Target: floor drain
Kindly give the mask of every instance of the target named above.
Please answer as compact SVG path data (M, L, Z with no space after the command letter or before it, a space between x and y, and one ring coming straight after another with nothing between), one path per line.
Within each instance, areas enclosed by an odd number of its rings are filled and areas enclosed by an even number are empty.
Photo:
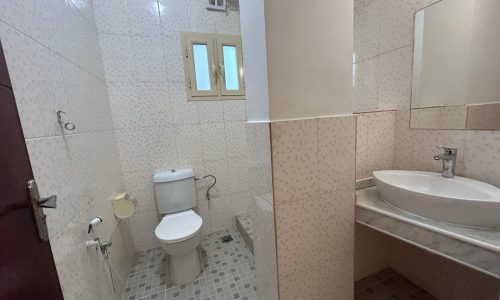
M221 240L223 243L227 243L233 240L233 239L231 235L225 235L227 236L223 236L221 239Z

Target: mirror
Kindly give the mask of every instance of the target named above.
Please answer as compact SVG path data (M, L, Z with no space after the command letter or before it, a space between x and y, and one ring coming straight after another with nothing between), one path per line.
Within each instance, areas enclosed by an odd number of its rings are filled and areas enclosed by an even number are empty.
M410 127L424 129L455 129L500 130L500 0L443 0L418 11L415 16L413 74Z

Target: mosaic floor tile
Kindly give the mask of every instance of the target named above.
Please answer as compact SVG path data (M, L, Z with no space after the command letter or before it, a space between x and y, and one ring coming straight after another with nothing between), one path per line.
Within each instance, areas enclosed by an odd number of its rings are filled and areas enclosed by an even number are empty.
M361 279L355 282L355 300L438 300L426 291L422 289L397 272L390 268L387 268L376 273Z
M249 300L256 299L256 285L254 257L239 232L222 231L204 236L200 245L201 254L203 263L203 270L197 279L190 283L178 285L172 283L169 278L167 263L168 257L161 248L154 248L139 254L136 265L130 270L122 299L127 300L148 300L152 299L167 300L201 300L208 299L213 300L228 299ZM233 235L233 241L226 243L221 242L221 237L229 234Z

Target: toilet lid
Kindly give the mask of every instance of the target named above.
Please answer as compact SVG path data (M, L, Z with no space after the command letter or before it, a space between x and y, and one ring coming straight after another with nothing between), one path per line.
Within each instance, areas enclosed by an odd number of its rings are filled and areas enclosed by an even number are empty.
M155 235L161 242L166 243L173 243L183 241L188 239L198 233L202 225L202 218L198 215L192 210L188 210L180 212L169 214L164 217L158 225L155 230Z

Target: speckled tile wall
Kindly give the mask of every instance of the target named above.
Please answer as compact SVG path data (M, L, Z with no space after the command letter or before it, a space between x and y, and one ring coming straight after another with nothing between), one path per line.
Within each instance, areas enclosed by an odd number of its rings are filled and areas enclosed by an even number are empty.
M275 122L271 123L271 134L273 173L274 201L279 289L280 299L353 299L354 214L355 140L356 120L355 116L345 116L300 120Z
M357 149L356 166L358 179L368 176L374 170L392 168L440 172L442 166L440 162L432 160L432 156L440 151L435 147L441 145L459 148L457 172L462 175L500 186L500 175L497 161L500 159L500 131L438 130L409 129L413 46L413 16L416 10L436 2L436 0L355 0L354 5L354 110L358 114ZM440 287L446 286L446 276L439 276L435 279L418 282L424 288L439 296ZM357 244L366 245L369 240L375 238L367 234L356 236ZM478 279L470 270L462 268L460 274L473 282ZM411 258L405 258L411 261L421 261L423 266L427 264L417 250ZM358 264L366 260L362 255L367 256L374 254L360 251L355 259ZM466 288L455 284L456 294L467 294ZM378 271L384 264L374 264L372 272ZM425 269L421 269L422 276L433 276ZM401 271L404 276L414 271L409 268ZM378 248L371 251L382 253L387 250ZM386 123L377 121L385 115ZM366 265L363 272L369 272L370 266ZM372 242L372 247L377 247L378 242ZM373 142L373 136L378 136L377 142ZM455 299L445 295L442 299ZM395 125L391 128L387 126L388 122ZM391 119L387 117L390 113Z
M114 132L110 105L107 94L91 0L79 1L1 1L0 6L0 36L4 49L34 174L42 195L56 194L58 198L58 208L46 210L50 239L57 270L65 299L113 299L119 295L113 293L112 280L117 288L125 283L119 271L133 263L134 247L124 236L130 235L126 222L118 222L112 211L110 198L114 193L123 189L123 185ZM116 257L111 264L115 270L112 279L109 268L99 251L93 248L87 249L83 246L85 240L98 236L105 240L113 240L131 250ZM56 110L66 111L65 120L76 125L75 131L64 130L57 124ZM92 235L87 234L88 220L100 214L104 220Z
M203 232L208 233L225 229L235 229L234 215L245 212L252 201L248 183L247 168L245 162L246 137L245 130L245 101L238 100L226 101L187 101L180 34L184 31L229 34L240 34L239 13L234 11L224 12L207 11L203 0L178 1L174 0L94 0L95 18L102 54L106 84L110 96L111 110L125 186L138 200L137 212L131 219L135 246L140 252L157 246L153 232L159 221L154 198L152 178L154 171L177 168L193 167L197 176L212 174L218 178L209 204L204 195L210 180L198 183L199 194L197 211L204 220Z

